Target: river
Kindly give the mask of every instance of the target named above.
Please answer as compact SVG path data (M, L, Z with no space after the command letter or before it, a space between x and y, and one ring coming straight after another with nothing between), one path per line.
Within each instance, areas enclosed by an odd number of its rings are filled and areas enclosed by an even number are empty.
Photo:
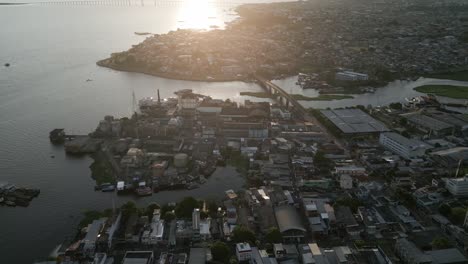
M209 95L215 98L228 99L240 102L246 99L257 100L261 99L239 96L241 91L262 91L258 85L239 82L211 83L169 80L140 74L119 72L96 66L95 62L113 52L126 50L133 44L141 42L145 37L133 33L138 32L164 33L182 27L208 28L211 24L221 26L232 18L231 12L225 4L215 5L200 4L201 0L191 0L179 3L153 5L136 1L103 1L99 4L80 5L72 4L38 4L39 0L34 4L0 6L0 121L0 180L41 189L41 195L26 208L16 208L0 207L0 263L31 263L45 258L54 247L72 234L84 210L89 209L99 210L111 207L114 195L94 192L89 169L92 160L88 157L78 158L66 156L62 148L51 145L47 139L50 129L62 127L72 134L87 133L94 129L101 118L109 113L118 117L130 115L132 110L132 92L139 98L156 95L156 89L160 89L161 97L171 97L176 90L190 88L196 92ZM216 172L201 188L189 191L162 192L136 202L142 206L152 201L162 203L178 200L185 196L192 195L198 197L221 197L226 189L240 189L245 181L231 168ZM371 97L379 97L382 103L392 101L397 94L392 88L383 94L363 95L359 104L369 105ZM330 102L307 102L314 106L341 106L350 102L344 100ZM117 206L132 198L114 198ZM281 86L288 87L289 78ZM3 67L6 62L11 67Z

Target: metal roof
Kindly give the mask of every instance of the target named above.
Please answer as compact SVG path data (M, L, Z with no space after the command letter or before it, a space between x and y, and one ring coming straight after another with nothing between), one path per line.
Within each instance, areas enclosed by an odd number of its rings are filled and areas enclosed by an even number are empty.
M303 225L300 217L295 208L291 206L287 205L283 206L280 206L275 208L275 214L279 228L280 232L282 232L282 233L286 231L295 229L300 231L305 232L306 230Z
M368 114L359 109L338 109L336 110L321 110L321 113L336 126L345 134L360 133L371 133L388 131L388 128L381 122L368 115Z

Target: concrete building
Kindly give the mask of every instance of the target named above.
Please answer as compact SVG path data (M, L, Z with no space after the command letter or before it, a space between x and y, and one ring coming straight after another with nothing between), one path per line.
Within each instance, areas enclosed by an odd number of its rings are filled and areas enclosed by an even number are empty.
M353 165L349 166L344 166L336 167L335 170L335 174L339 175L343 175L356 176L362 176L366 175L366 170L364 167L360 167Z
M452 195L462 197L468 196L468 178L466 175L465 177L459 178L447 178L446 181L446 188Z
M196 241L200 240L201 239L200 232L200 220L201 222L200 215L200 209L196 208L195 208L192 214L192 226L193 234L192 239Z
M278 225L279 229L282 234L284 241L297 242L301 242L304 238L306 230L302 223L301 218L295 208L295 207L287 205L283 205L285 206L280 206L275 208L275 215Z
M406 138L401 135L397 133L392 132L380 133L379 143L387 149L396 154L406 159L410 159L423 156L426 150L431 148L430 146L420 141Z
M184 109L196 109L198 105L198 96L193 93L191 89L186 89L177 92L178 100L178 104L177 106L179 110Z
M320 110L321 114L336 126L343 134L353 136L351 135L374 134L384 132L389 129L381 122L375 119L366 113L359 109L336 109L334 110Z
M88 226L86 235L82 241L83 247L83 253L88 256L93 256L95 252L96 248L96 243L99 237L99 234L102 230L107 220L107 218L100 218L102 219L95 220L90 224Z
M411 124L415 126L420 130L430 134L438 136L451 134L454 130L454 126L445 122L426 115L410 113L410 114L403 115Z
M252 258L252 250L249 244L250 243L237 243L236 246L236 255L237 259L239 262L248 261Z
M353 187L353 182L352 177L346 174L344 174L340 176L340 187L343 189L352 189Z
M336 80L351 81L366 80L370 79L369 78L368 74L359 73L350 71L339 71L341 72L337 72L335 75Z
M122 264L149 264L154 263L154 256L153 251L127 251L122 261Z

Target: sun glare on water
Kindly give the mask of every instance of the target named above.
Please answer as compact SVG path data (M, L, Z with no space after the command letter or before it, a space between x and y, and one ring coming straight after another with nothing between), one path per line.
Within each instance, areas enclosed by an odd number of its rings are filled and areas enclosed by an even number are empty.
M218 8L213 3L213 1L207 0L186 0L182 5L179 12L178 19L178 23L179 27L183 28L198 29L207 29L211 28L216 25L218 26L221 24L219 16L220 16Z

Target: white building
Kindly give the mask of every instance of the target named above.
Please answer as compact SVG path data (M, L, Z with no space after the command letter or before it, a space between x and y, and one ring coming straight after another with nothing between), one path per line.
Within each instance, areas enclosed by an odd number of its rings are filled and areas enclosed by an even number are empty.
M359 73L350 71L342 71L336 73L335 78L338 80L351 81L364 80L368 80L369 78L368 74Z
M239 243L237 244L236 245L236 255L239 262L246 261L250 261L250 260L252 256L252 250L249 244L247 243Z
M343 189L352 189L353 187L353 182L352 177L346 174L344 174L340 176L340 187Z
M446 181L446 188L452 195L457 196L468 196L468 177L466 176L462 178L447 178Z
M360 167L353 165L349 166L345 166L335 167L335 173L339 175L344 175L344 174L352 176L361 176L366 175L366 170L364 167Z
M379 143L387 149L396 154L406 159L410 159L422 156L424 156L426 150L430 148L429 145L417 140L409 139L397 133L392 132L380 133Z
M192 225L193 235L192 239L195 240L200 240L200 220L201 222L200 213L200 209L196 208L195 208L192 214Z
M204 241L211 239L211 233L210 231L211 227L211 223L210 219L206 219L208 220L204 220L200 221L199 228L200 228L199 231L201 240L205 240Z
M159 242L163 240L164 230L164 222L165 221L160 218L160 211L159 209L155 209L153 213L153 215L152 220L150 224L150 228L148 230L144 231L141 239L143 244L151 245L155 245Z

